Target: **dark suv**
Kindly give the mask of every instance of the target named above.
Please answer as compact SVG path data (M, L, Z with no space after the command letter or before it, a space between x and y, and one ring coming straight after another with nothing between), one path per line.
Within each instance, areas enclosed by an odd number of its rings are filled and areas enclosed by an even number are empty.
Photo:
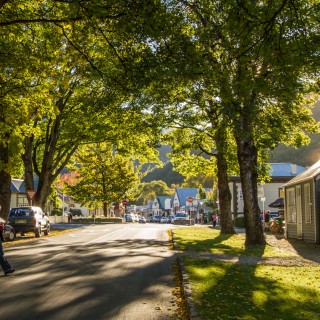
M34 232L36 237L41 237L42 232L44 232L44 235L48 235L50 232L50 224L48 216L44 214L41 208L32 206L28 206L24 207L11 208L8 218L9 223L15 230L17 234L19 231L22 236L28 232Z

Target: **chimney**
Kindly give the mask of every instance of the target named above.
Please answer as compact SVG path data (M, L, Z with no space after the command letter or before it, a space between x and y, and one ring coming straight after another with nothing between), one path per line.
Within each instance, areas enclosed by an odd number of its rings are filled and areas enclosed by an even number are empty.
M291 164L291 173L292 175L296 175L297 173L297 165L295 164Z

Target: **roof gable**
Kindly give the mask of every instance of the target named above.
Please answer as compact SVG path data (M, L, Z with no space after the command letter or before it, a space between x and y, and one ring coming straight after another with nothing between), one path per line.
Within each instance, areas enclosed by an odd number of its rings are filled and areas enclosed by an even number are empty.
M314 164L303 172L298 175L285 184L284 185L285 187L291 185L299 183L304 181L309 180L314 178L320 174L320 160Z
M187 201L187 199L188 197L197 198L198 192L198 188L178 188L176 189L176 193L177 195L179 200L180 206L185 206Z
M165 203L167 199L171 200L172 202L172 197L168 196L157 196L156 198L158 202L161 209L165 209Z
M12 193L19 193L19 188L16 184L13 178L11 181L10 188Z

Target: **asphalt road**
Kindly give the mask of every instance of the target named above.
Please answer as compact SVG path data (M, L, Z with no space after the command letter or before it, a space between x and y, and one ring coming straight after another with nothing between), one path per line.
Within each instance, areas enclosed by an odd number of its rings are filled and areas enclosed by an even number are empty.
M0 303L0 320L21 319L43 320L56 319L62 320L75 319L97 320L104 319L126 319L130 320L161 319L175 319L176 306L173 292L175 285L173 278L173 270L174 252L168 248L168 228L175 227L169 224L135 224L118 225L93 225L83 227L69 233L53 237L44 237L20 246L5 249L6 258L16 267L16 272L9 276L0 277L1 286Z

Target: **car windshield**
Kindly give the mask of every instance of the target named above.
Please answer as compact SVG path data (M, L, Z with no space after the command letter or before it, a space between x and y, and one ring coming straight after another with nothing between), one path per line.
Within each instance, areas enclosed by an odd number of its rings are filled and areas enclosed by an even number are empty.
M176 217L186 217L189 216L185 213L178 213L177 212Z
M28 216L33 214L33 211L28 208L12 208L10 211L9 217L18 216Z

